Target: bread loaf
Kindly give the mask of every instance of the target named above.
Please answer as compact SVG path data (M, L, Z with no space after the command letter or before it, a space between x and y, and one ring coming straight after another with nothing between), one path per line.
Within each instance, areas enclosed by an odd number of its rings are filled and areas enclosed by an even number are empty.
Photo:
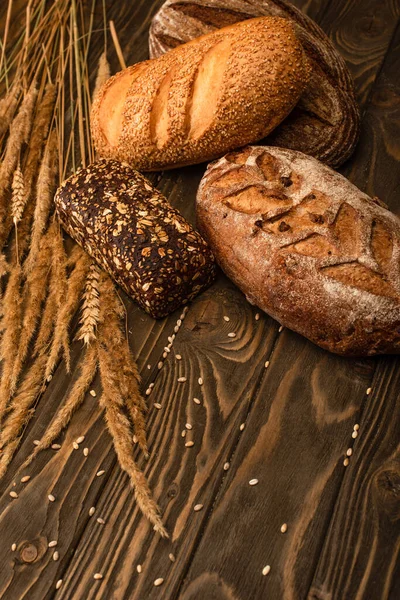
M270 135L265 143L299 150L315 157L333 166L337 167L349 157L358 139L359 127L359 113L355 98L353 83L345 62L328 38L318 25L300 11L287 0L167 0L153 18L150 29L149 38L150 57L158 57L175 47L214 30L240 21L263 16L276 16L288 19L294 26L297 38L301 41L311 66L311 74L310 81L294 110Z
M55 199L57 213L64 228L133 299L154 318L161 318L189 301L214 279L215 267L213 256L205 241L146 179L127 165L112 161L101 160L81 170L64 182L57 192Z
M248 147L224 157L209 166L200 184L197 199L197 217L199 229L209 242L218 263L251 301L287 327L305 336L323 348L342 355L368 355L400 352L400 219L367 196L342 176L316 160L296 151L267 147Z
M264 137L287 115L296 103L308 80L309 70L304 53L288 20L278 18L266 17L240 23L204 36L177 48L158 59L137 64L121 72L107 82L98 95L92 110L92 133L97 150L101 156L126 161L136 168L147 171L198 163L217 157L229 150Z

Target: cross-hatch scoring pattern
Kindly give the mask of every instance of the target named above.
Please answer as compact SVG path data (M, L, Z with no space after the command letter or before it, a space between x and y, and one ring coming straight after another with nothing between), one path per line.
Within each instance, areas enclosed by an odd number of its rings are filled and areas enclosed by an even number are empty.
M230 153L226 158L230 165L219 178L213 180L212 186L223 189L223 201L226 206L238 212L256 216L251 236L262 235L273 236L274 242L281 252L293 252L310 258L321 275L374 294L398 299L399 293L390 282L393 265L393 236L386 224L377 218L370 218L368 214L363 215L345 200L334 201L318 189L314 189L295 203L292 197L301 187L301 177L267 151L256 153L250 147L241 151Z

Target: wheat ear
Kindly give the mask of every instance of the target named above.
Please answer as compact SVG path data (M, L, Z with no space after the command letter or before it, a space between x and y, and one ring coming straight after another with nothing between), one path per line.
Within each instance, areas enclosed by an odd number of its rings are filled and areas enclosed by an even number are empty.
M43 370L45 366L46 356L42 355L34 362L26 374L17 393L13 398L11 407L3 426L0 438L0 448L3 449L0 458L0 478L3 476L21 440L23 430L34 413L33 405L44 389L43 384Z
M101 88L104 84L110 77L111 73L110 72L110 67L107 59L106 52L103 52L99 59L98 68L95 85L92 97L92 101L94 101L98 94Z
M3 362L3 367L0 385L0 423L4 415L10 398L12 377L14 358L17 352L19 343L21 328L21 295L22 273L21 267L18 263L14 267L10 275L3 302L4 315L2 321L2 325L4 330L0 348L0 355Z
M46 227L53 201L56 184L56 179L58 175L57 164L58 141L56 132L53 130L49 137L41 164L38 177L36 189L36 202L33 219L30 249L29 254L25 262L25 271L29 272L33 267L38 257L41 239Z
M132 440L132 434L129 420L123 412L121 404L116 400L119 398L114 396L111 389L111 396L108 395L109 389L107 378L104 378L100 365L101 376L104 392L101 396L100 403L104 407L106 422L111 435L120 466L128 475L130 479L138 506L141 511L144 515L154 526L154 530L158 532L162 537L169 538L168 534L163 524L160 514L159 508L153 499L151 493L146 477L138 467L133 457L134 446Z
M130 351L128 342L122 331L121 320L123 315L121 303L112 280L103 272L100 282L100 317L102 336L102 346L107 352L107 367L111 377L115 378L115 384L118 389L133 423L134 432L138 443L147 458L148 454L145 418L146 404L139 387L140 378L135 361Z
M153 524L155 529L164 537L169 537L161 520L159 508L153 499L146 478L135 462L133 455L134 451L134 445L132 437L131 423L126 413L128 411L133 421L135 434L146 455L147 449L143 412L144 402L138 387L138 375L136 367L132 372L133 358L130 354L128 345L121 331L119 300L116 294L113 283L107 275L102 274L100 281L100 314L98 340L99 367L103 392L100 401L105 410L106 422L111 435L120 466L129 475L134 491L136 500L141 511Z
M96 333L99 317L99 285L100 271L98 267L95 263L92 263L86 280L83 301L80 323L80 328L77 335L77 339L84 341L84 344L88 345L96 339Z
M0 138L6 133L13 119L17 106L19 99L21 88L19 84L13 84L4 98L0 100Z
M52 344L45 371L46 380L52 373L57 362L62 348L63 348L66 362L67 370L69 370L69 328L71 320L77 309L85 283L86 276L90 267L90 260L88 256L84 251L80 250L79 257L76 262L73 270L67 282L67 288L65 301L61 307L57 317Z
M80 406L84 400L87 392L95 376L97 369L97 350L95 346L89 346L82 359L80 375L73 385L63 405L57 412L39 443L35 448L33 452L24 464L26 467L40 451L49 447L71 420L73 414Z
M37 93L36 87L32 85L29 91L26 95L16 116L10 126L10 133L7 141L4 159L0 167L0 246L3 247L8 233L6 219L8 212L8 204L6 201L6 193L11 182L11 178L17 165L23 143L27 142L32 123L32 117L36 101Z
M22 326L23 335L21 335L17 352L15 358L12 372L10 393L14 394L18 380L28 353L29 345L33 337L36 330L40 315L41 308L47 292L47 284L53 249L54 233L54 229L57 225L53 225L42 240L40 247L40 252L33 269L29 273L25 283L23 295L22 306L23 313Z
M49 229L51 232L51 245L52 249L51 268L49 288L40 324L36 338L33 355L36 356L47 348L53 332L55 323L56 316L59 312L66 296L67 290L67 280L66 267L67 259L64 247L63 238L58 222L55 219Z

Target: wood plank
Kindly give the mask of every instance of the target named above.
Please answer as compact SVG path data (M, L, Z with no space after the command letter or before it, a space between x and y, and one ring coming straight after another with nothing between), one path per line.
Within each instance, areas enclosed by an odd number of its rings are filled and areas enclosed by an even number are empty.
M331 39L346 61L354 80L360 104L364 107L368 104L368 98L383 61L400 16L400 3L395 0L365 0L361 3L351 0L326 3L326 10L323 15L318 15L318 22Z
M195 302L184 323L184 328L173 344L174 352L183 356L181 361L169 356L151 395L163 406L160 411L152 411L150 418L150 443L155 452L146 470L160 500L171 536L170 542L156 538L138 513L132 495L126 487L126 480L116 468L103 491L99 510L107 515L109 526L101 529L101 544L96 536L96 525L90 522L79 544L76 557L69 566L65 578L66 586L60 597L83 597L144 598L159 597L159 591L153 588L153 580L169 571L175 586L179 586L184 565L191 554L213 504L214 496L224 475L223 464L228 460L236 444L235 432L240 435L239 425L244 420L277 333L277 327L267 317L255 322L254 312L239 296L239 292L225 284L216 286ZM105 581L94 589L91 574L93 567L105 573ZM148 570L138 577L133 568L139 563L148 564ZM185 422L194 426L183 439L180 432L185 429ZM203 510L195 513L192 508L198 503L204 504ZM185 448L184 444L189 438L196 443L192 448ZM182 385L177 382L177 377L185 375L188 381ZM178 555L173 565L168 557L170 551ZM228 338L227 333L234 330L238 333L236 339ZM193 396L201 399L201 406L193 403ZM96 546L96 564L90 559ZM199 375L205 380L203 387L198 384ZM223 314L231 316L228 324L223 319Z
M59 523L63 547L60 551L61 561L55 564L48 560L48 553L30 565L16 561L14 566L12 594L4 597L21 597L28 590L38 597L54 588L54 582L67 570L63 597L134 597L146 597L151 588L153 595L160 592L152 588L152 578L158 576L157 568L172 568L167 558L169 544L149 537L147 524L137 515L131 493L126 488L126 480L115 465L110 442L98 413L87 408L89 415L78 413L67 435L67 442L49 478L60 486L60 508L54 507L53 523ZM236 373L235 354L226 356L225 348L222 357L227 363L206 392L209 402L205 413L195 431L208 445L197 448L175 464L169 454L175 447L170 437L178 434L185 421L187 405L178 390L178 407L169 414L153 411L150 420L152 446L164 448L164 455L151 460L147 469L152 481L157 481L156 490L168 512L168 521L179 535L174 541L174 548L179 548L179 557L168 576L166 590L177 590L212 510L213 498L225 475L221 467L229 452L233 452L237 439L238 424L241 419L240 394L249 395L241 383L243 368ZM177 339L176 350L189 334L191 348L201 336L201 357L197 358L197 348L192 349L194 356L187 364L191 374L201 358L209 366L205 356L214 349L214 339L218 352L226 341L214 318L227 298L239 318L251 322L250 335L254 325L248 318L252 312L235 289L221 281L216 288L219 294L197 301ZM165 339L174 323L173 317L165 324L152 324L129 304L129 317L133 333L131 337L135 351L140 353L142 369L149 382L156 373L145 371L148 362L154 367ZM147 54L147 28L139 27L136 37L130 35L135 25L142 22L138 11L149 9L140 1L133 10L124 10L121 20L117 19L117 27L126 55L145 58ZM195 168L168 175L165 184L175 190L175 205L193 215L193 197L202 168ZM88 439L93 440L91 476L84 468L81 476L73 477L78 468L76 460L65 469L62 462L69 464L69 443L83 431L87 431ZM157 381L154 393L170 401L176 389L172 384L177 365L170 359ZM48 453L42 457L43 464L35 463L35 482L38 477L38 488L32 484L29 498L25 496L25 505L37 506L43 499L41 474ZM93 501L106 516L108 525L102 528L87 518L87 510ZM292 342L282 351L276 368L282 367L287 356L297 352L305 345L309 353L309 344L303 340ZM276 326L266 317L259 320L267 339L264 343L266 350L272 347ZM201 513L188 513L187 505L200 491L205 494L205 507ZM95 480L94 473L102 462L102 451L110 462L106 463L108 480L103 492L101 488L105 481ZM15 502L13 516L16 523L7 517L7 540L15 541L12 534L17 532L20 515ZM360 394L371 374L370 365L362 363L356 384ZM56 392L49 389L48 401L44 405L35 427L44 427L47 410L53 405ZM145 555L147 569L137 584L133 568L136 560L142 561ZM225 380L237 375L229 384L225 383L222 407L214 405L214 397ZM104 563L108 571L103 582L93 582L91 569L102 570ZM50 535L38 522L27 541ZM248 359L246 366L250 371L255 363L259 365L262 352L259 348L254 360ZM169 423L175 416L180 426L173 430ZM5 562L9 562L9 546L5 544ZM202 314L205 309L211 318L211 326ZM331 365L329 360L322 373L330 373ZM89 479L87 486L79 486L82 478ZM43 564L47 565L44 575L38 580ZM209 309L211 300L217 304L216 310ZM60 391L67 379L61 376ZM288 336L295 336L286 332L279 343ZM337 367L341 377L346 380L342 371ZM307 358L310 362L309 373L314 359ZM37 437L32 429L30 439ZM167 430L159 430L163 423ZM227 475L234 476L233 468ZM196 383L190 378L189 386ZM76 547L76 557L71 557ZM331 482L326 489L333 489ZM83 531L82 541L77 545Z
M16 485L18 493L24 489L17 501L12 500L9 495L13 481L19 482L24 472L19 468L33 448L33 440L40 438L79 371L79 366L82 359L82 343L74 343L72 349L72 375L66 374L63 365L58 369L37 408L35 417L28 428L23 443L2 483L0 501L0 536L3 542L0 552L3 567L0 571L0 597L22 597L24 590L33 589L42 598L59 578L60 563L52 563L49 551L42 557L47 541L62 536L63 542L58 549L61 559L65 553L68 561L71 557L70 550L77 542L88 520L88 509L93 505L113 467L119 472L108 434L97 401L88 394L86 402L73 419L65 434L61 450L56 454L50 450L41 453L28 469L32 478L26 486ZM162 358L163 351L180 315L180 310L162 321L154 321L127 298L129 340L141 372L145 390L158 373L157 364ZM182 204L180 211L193 218L193 204L184 204L183 189L194 192L202 173L195 169L189 169L185 176L181 177L179 186L174 180L178 175L171 176L160 187L171 196L173 203ZM72 441L81 435L85 435L85 442L90 448L90 456L84 460L81 452L73 452ZM27 545L36 555L36 559L28 565L22 560L21 554ZM51 489L56 489L57 504L49 504L46 499ZM103 479L96 478L96 473L100 468L108 471ZM18 552L11 555L10 550L12 543L18 543ZM39 577L47 564L46 577ZM21 577L19 572L22 567L25 577ZM94 387L99 393L100 389L98 382ZM238 291L234 289L233 294L237 295Z
M359 435L354 444L354 453L350 460L335 508L314 580L308 596L309 600L338 600L342 598L367 599L400 598L400 564L399 560L400 540L400 420L398 416L398 400L400 388L400 378L399 359L382 359L373 382L373 391L365 403L361 417Z
M216 286L195 302L174 345L174 351L182 355L182 361L169 357L158 379L150 400L162 403L162 410L150 409L149 419L151 458L146 469L167 520L167 525L175 539L186 539L189 555L196 536L186 535L192 507L199 499L207 506L207 479L215 473L222 479L222 466L229 456L235 441L231 436L232 427L239 432L239 425L246 412L248 401L257 385L260 373L277 332L277 326L266 318L255 321L252 309L238 298L239 293L233 286ZM37 598L50 592L68 564L85 522L89 521L80 547L90 546L68 572L64 594L87 598L93 591L93 572L105 570L109 560L115 568L104 584L108 592L119 578L119 566L114 562L121 552L127 557L130 570L138 552L141 556L156 544L169 564L168 558L164 551L168 544L155 537L149 525L137 512L134 498L120 469L115 467L111 444L96 410L86 415L77 414L68 430L61 451L55 455L50 451L35 462L29 472L34 478L15 502L5 496L2 500L6 507L0 520L3 544L0 550L2 563L7 566L3 573L2 597L23 597L24 591L29 589ZM27 543L41 549L36 563L23 565L26 578L20 577L21 560L19 556ZM90 447L89 462L78 452L72 450L72 440L82 434L86 435L85 443ZM60 563L52 563L46 543L51 539L59 539ZM181 433L187 422L193 423L193 431L187 434L195 440L195 448L185 448ZM89 506L97 504L97 514L107 521L103 527L88 517ZM51 488L57 501L50 505L45 498ZM98 468L107 469L103 480L95 477ZM18 553L10 557L10 545L18 542ZM233 340L226 335L234 326L239 335ZM191 527L196 529L206 514L205 510ZM177 383L177 378L183 374L189 378L186 384ZM231 316L231 322L224 323L222 309ZM196 380L201 375L206 383L201 388ZM195 395L201 398L201 406L192 402ZM96 561L93 561L93 543L96 547ZM95 500L103 484L100 500ZM226 327L215 327L221 320ZM256 373L249 365L258 365ZM96 589L105 590L96 583Z
M398 25L395 35L370 99L363 123L360 141L351 164L346 170L347 174L354 183L363 189L371 196L377 196L383 200L393 212L400 216L400 200L399 196L400 180L399 164L400 156L400 85L399 77L400 67L400 25Z
M246 499L241 498L235 505L235 492L240 484L245 485L245 475L240 478L241 473L249 474L248 463L240 464L231 495L228 489L220 504L216 502L216 506L186 579L180 598L200 598L211 594L211 590L220 590L220 597L228 598L259 597L265 592L272 597L300 598L306 595L312 572L309 567L318 556L321 546L321 534L327 526L336 494L340 486L344 470L340 465L343 461L340 451L344 439L336 434L331 439L332 463L323 471L315 467L309 480L305 468L300 470L307 484L308 496L301 496L301 487L294 485L296 500L298 495L304 504L289 511L295 523L292 541L286 541L284 551L279 543L278 522L274 519L274 532L265 524L260 525L260 512L264 520L280 511L280 507L293 508L289 499L284 494L278 502L276 498L281 484L279 473L286 472L289 479L292 473L290 460L288 466L281 458L268 472L268 478L261 491L267 499L265 506L261 502L257 512L251 505L246 510L246 522L241 531L231 514L237 516L240 512L240 506L246 506ZM246 558L250 553L258 558L264 539L272 540L274 558L278 564L277 573L271 572L265 589L260 577L261 557L257 574L249 573L249 561L244 560L243 569L239 564L239 554ZM362 176L368 163L368 146L364 137L361 141L360 159L355 162L352 174L354 179L362 188ZM246 434L250 435L253 443L251 454L262 454L262 449L268 446L271 436L255 441L254 432L247 429ZM397 156L394 152L387 169L394 179L392 188L399 184L400 171L394 167ZM393 116L395 102L384 123L379 122L378 132L382 132L382 125L388 133L389 119ZM362 399L350 386L349 396L360 408ZM296 423L311 423L299 409L298 419L291 421L292 429ZM392 132L391 136L387 135L383 142L391 148L398 142ZM300 447L293 448L291 459L303 455ZM373 192L374 182L379 179L379 175L374 178L370 173L369 192ZM387 162L388 157L380 144L382 163ZM230 531L235 531L235 539L240 540L235 546ZM363 361L365 368L369 364L373 369L374 361ZM376 111L367 112L368 120L374 112L376 126ZM272 551L268 544L267 563ZM337 571L343 567L339 560L336 564ZM319 504L317 512L314 505L318 499ZM290 446L285 437L284 447ZM280 402L278 393L274 402ZM296 435L294 431L286 438ZM269 500L273 490L273 499ZM380 116L385 113L381 109ZM308 425L306 431L308 438Z
M229 599L269 597L291 599L304 598L308 590L323 539L323 533L329 522L331 509L344 472L343 457L352 440L351 432L371 377L372 361L357 361L329 355L286 329L281 335L266 376L263 381L227 477L221 488L205 533L195 555L179 595L184 600L191 600L209 597L212 589L221 590L220 598ZM262 570L266 564L271 566L270 575L263 577ZM260 482L254 487L248 484L253 477ZM280 527L287 522L287 533L281 533Z
M393 358L381 359L374 379L373 392L366 400L362 415L360 437L356 444L356 454L347 470L310 594L310 598L340 598L344 597L365 598L397 598L400 594L400 578L398 556L400 541L399 514L399 476L400 454L398 443L400 423L397 404L400 388L399 374L400 360ZM400 66L400 26L396 34L373 92L365 121L364 142L360 148L358 160L367 166L364 173L370 190L384 198L392 210L400 214L400 201L397 193L400 185L400 147L398 131L400 120L400 83L398 77Z

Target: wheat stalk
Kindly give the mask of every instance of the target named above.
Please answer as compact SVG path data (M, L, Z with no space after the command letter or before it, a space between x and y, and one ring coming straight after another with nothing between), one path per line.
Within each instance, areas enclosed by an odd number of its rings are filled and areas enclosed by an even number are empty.
M96 339L96 333L99 317L99 285L100 271L98 267L95 263L92 263L86 280L83 298L82 312L80 322L80 328L77 335L77 340L83 340L84 344L88 345Z
M167 535L146 479L133 458L132 428L144 453L148 455L145 428L145 402L140 392L140 377L123 330L123 306L110 279L98 269L78 246L74 246L67 260L60 231L57 222L48 223L53 209L52 199L56 180L94 156L89 127L89 113L92 100L89 87L88 57L93 24L93 13L86 28L82 0L55 0L51 4L41 0L34 0L27 5L25 31L8 55L3 45L1 56L0 82L12 74L23 82L24 92L22 99L16 82L0 105L0 144L4 145L0 170L0 252L11 233L13 220L18 227L7 254L12 268L4 297L3 337L0 346L3 358L3 371L0 386L0 416L5 415L0 436L0 477L4 473L21 440L24 429L34 411L34 406L44 388L44 381L52 374L62 351L69 371L69 329L83 293L83 302L78 338L83 340L86 347L80 372L66 399L26 464L41 450L48 447L68 423L73 413L81 404L95 376L99 363L104 393L100 400L121 466L129 475L139 507L163 536ZM100 58L93 98L110 75L106 54L106 21L104 17L105 48ZM32 364L23 377L23 371L35 332L37 333ZM124 67L124 61L115 28L111 21L111 33L119 59ZM0 253L0 277L10 271L5 256ZM12 0L8 1L6 32L10 24ZM57 168L56 155L61 159ZM24 147L30 135L29 147ZM13 193L9 202L10 185Z
M110 66L107 59L106 52L103 52L100 57L98 65L98 69L97 74L95 85L92 97L92 101L94 101L98 94L100 90L105 83L110 77L111 73L110 70Z
M60 310L56 321L53 339L50 352L46 366L45 375L46 380L51 375L58 360L61 349L63 348L66 362L67 370L69 370L69 335L68 331L71 320L77 309L85 283L85 279L90 267L90 260L87 254L81 250L80 255L68 280L66 295L65 301Z
M132 486L139 509L154 526L154 530L158 532L162 537L169 538L168 534L163 524L160 514L159 508L153 499L151 493L146 477L137 465L133 457L133 452L134 448L132 440L132 436L129 420L123 412L121 402L118 402L118 395L115 395L114 390L107 380L107 376L103 374L100 360L100 370L102 383L104 392L101 396L100 401L105 410L106 422L111 435L120 466L128 474Z
M41 164L37 181L36 202L34 211L30 247L30 251L25 263L25 270L29 272L33 267L38 257L41 238L46 227L50 212L53 206L53 200L55 189L55 184L58 171L57 168L57 159L58 145L56 132L53 130L49 137Z
M11 273L4 298L3 307L4 314L2 321L2 326L4 330L0 346L0 356L3 362L3 368L0 386L0 423L4 415L10 398L13 366L13 358L17 352L20 339L21 325L21 294L22 272L21 267L18 263L14 267Z
M14 224L17 225L21 219L25 204L25 191L24 178L21 169L19 161L14 172L12 183L12 193L11 212L13 219Z
M0 446L3 450L0 459L0 478L4 475L9 464L21 440L23 430L29 421L34 411L32 407L43 390L43 370L45 366L46 356L42 355L33 363L23 380L17 393L14 397L7 418L4 422L0 437Z
M109 25L112 38L118 59L122 70L126 69L127 67L122 51L119 41L115 26L114 21L110 20Z
M0 250L3 246L8 236L8 227L7 223L8 205L6 199L6 193L9 187L12 175L17 165L23 143L27 142L32 122L32 117L35 105L37 93L36 87L33 83L25 97L17 115L14 119L10 127L10 133L7 142L4 159L0 167Z
M139 388L140 378L135 361L130 351L126 337L122 334L121 320L123 316L122 306L112 281L107 275L103 274L100 281L100 315L99 319L101 324L101 347L105 349L110 377L114 377L116 386L131 417L136 437L139 445L147 458L148 454L146 428L144 414L146 410L146 404Z
M96 374L98 361L97 354L97 350L95 346L88 347L82 360L82 365L79 377L75 382L64 403L54 416L52 421L39 443L35 448L33 452L27 460L24 466L27 466L40 451L49 447L71 420L72 416L82 403L89 388Z
M29 345L34 335L39 319L43 302L47 292L47 283L52 254L53 250L54 234L57 224L53 224L44 238L43 237L38 259L35 263L34 267L29 273L24 288L22 304L23 313L22 325L22 329L24 333L21 337L14 363L11 379L10 390L11 396L15 391L16 385L28 353Z

